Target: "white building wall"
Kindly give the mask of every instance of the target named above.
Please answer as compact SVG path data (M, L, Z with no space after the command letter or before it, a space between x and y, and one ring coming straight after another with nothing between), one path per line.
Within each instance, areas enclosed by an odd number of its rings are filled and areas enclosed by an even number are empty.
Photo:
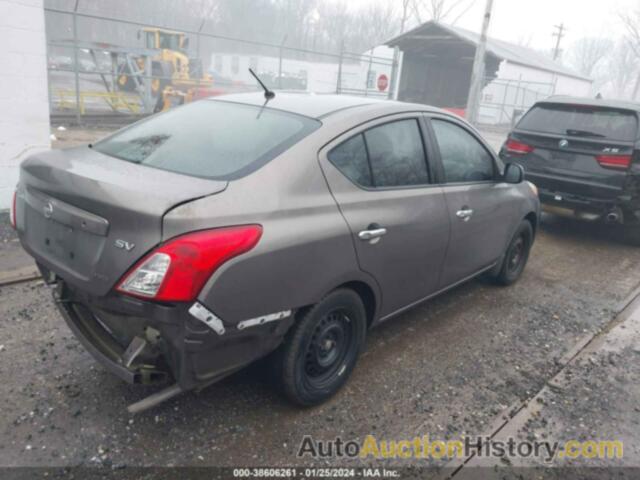
M239 82L250 89L256 87L256 82L247 69L252 67L258 75L269 74L273 79L277 78L279 67L279 58L270 56L244 55L220 52L211 54L210 72L213 76L215 88L216 82L216 73L235 82ZM369 54L374 57L387 58L375 50L364 53L360 62L344 62L341 71L342 79L341 83L343 92L359 95L373 95L385 97L388 91L380 92L377 87L377 79L382 75L386 75L389 79L391 72L391 59L386 60L378 60L374 58L369 63ZM331 93L336 92L338 73L340 68L338 62L317 62L284 58L282 64L283 76L290 76L305 79L300 83L306 83L306 91L317 93ZM370 75L372 81L367 81ZM382 54L388 53L383 49ZM390 50L386 47L378 47L385 49Z
M482 103L480 110L480 122L487 124L509 124L538 100L546 98L551 95L563 95L586 96L591 95L592 81L585 80L530 67L503 61L497 73L497 78L483 89Z
M27 156L38 151L50 148L50 137L46 58L46 43L44 19L43 0L0 0L0 64L3 68L0 78L0 210L9 208L18 177L19 164Z

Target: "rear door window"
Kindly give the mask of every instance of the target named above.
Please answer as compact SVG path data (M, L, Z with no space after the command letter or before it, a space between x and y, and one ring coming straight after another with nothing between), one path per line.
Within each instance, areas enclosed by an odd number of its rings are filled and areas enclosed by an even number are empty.
M345 176L358 185L365 187L402 187L429 184L429 178L426 157L419 126L416 119L393 121L379 126L373 127L343 142L328 153L328 158Z
M409 186L427 184L429 181L423 145L417 119L395 121L372 128L364 133L375 186L380 187Z
M525 130L562 135L577 136L595 139L599 138L622 141L634 141L637 136L637 119L634 113L622 110L578 105L554 104L540 104L532 108L522 119L516 128Z
M362 186L369 187L373 186L372 180L371 169L369 165L366 148L363 135L359 134L342 143L331 151L328 155L329 160L348 178L355 183Z
M203 100L168 111L127 128L95 144L94 148L100 152L130 162L188 175L214 179L230 180L250 173L289 148L321 125L319 121L306 117L272 109L223 101Z

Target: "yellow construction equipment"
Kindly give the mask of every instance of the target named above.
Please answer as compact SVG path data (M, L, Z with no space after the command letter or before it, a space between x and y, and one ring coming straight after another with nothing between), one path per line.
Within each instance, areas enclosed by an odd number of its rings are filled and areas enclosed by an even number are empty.
M198 58L189 57L187 53L189 40L184 33L158 28L144 28L138 32L138 38L143 40L145 48L155 52L151 59L151 72L147 71L148 63L144 57L139 57L133 62L123 63L120 69L120 74L118 78L118 89L125 91L137 91L140 83L151 82L150 89L155 101L155 111L163 110L211 94L212 80L211 76L203 72L202 61Z

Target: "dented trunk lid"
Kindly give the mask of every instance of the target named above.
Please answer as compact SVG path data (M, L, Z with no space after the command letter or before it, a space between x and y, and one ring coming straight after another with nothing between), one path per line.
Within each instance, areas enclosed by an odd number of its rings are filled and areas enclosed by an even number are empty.
M227 185L226 181L197 178L125 161L100 153L87 146L64 150L54 150L32 156L22 163L16 209L18 231L22 245L37 261L70 283L89 293L102 296L108 293L127 270L147 252L163 240L162 218L171 209L184 203L223 191Z

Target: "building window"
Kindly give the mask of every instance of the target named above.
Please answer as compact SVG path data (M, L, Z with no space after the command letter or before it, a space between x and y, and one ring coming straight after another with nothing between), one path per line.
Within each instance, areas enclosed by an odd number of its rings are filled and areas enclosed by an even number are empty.
M255 71L257 71L258 67L258 58L256 57L250 57L249 62L250 64L250 68Z
M237 74L239 73L239 57L237 56L233 56L231 60L231 66L232 74L236 75Z

